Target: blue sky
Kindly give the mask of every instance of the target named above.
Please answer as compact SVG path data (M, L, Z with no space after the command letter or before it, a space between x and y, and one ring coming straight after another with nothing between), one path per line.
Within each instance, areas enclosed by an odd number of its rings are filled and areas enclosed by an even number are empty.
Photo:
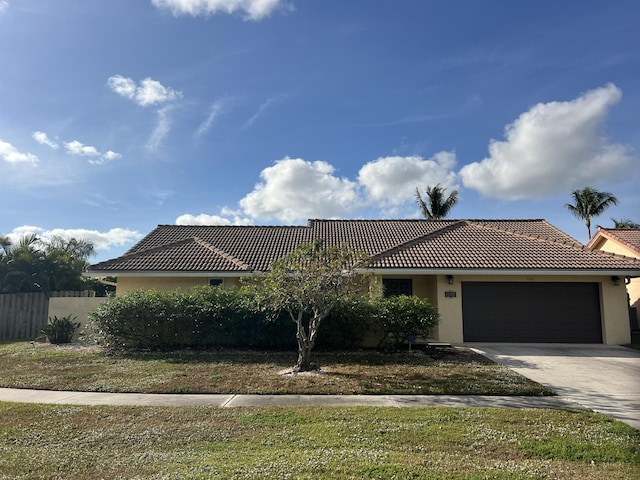
M636 1L559 1L283 0L0 0L0 232L15 239L25 233L81 237L93 241L98 249L97 261L118 256L158 224L304 224L308 218L420 218L413 192L437 183L459 190L459 201L450 218L544 218L584 243L587 228L564 208L572 190L589 185L615 194L621 202L593 222L612 227L611 217L640 221L639 159L640 143L640 4Z

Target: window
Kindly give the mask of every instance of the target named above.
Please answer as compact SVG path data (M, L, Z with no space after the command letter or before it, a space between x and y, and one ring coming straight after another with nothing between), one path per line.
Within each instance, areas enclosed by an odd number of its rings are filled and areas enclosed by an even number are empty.
M412 279L383 279L384 296L386 297L403 295L410 296L412 295Z
M209 286L222 286L223 284L223 279L217 278L212 278L214 279L209 279Z

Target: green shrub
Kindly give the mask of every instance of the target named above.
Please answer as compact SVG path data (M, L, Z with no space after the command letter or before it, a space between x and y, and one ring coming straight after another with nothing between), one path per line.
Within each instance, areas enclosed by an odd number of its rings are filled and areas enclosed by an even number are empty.
M290 350L297 348L294 323L286 312L276 310L271 305L261 304L250 286L231 289L204 286L185 291L132 291L122 296L108 299L90 315L82 337L112 349L136 349L169 350L184 348L202 349L224 347L231 347ZM339 302L322 324L319 330L316 347L323 350L353 348L361 345L365 336L375 333L385 339L392 337L397 344L410 335L426 336L431 328L437 324L438 311L426 301L415 297L394 297L372 300L367 296L361 297L353 296Z
M71 315L60 318L54 315L53 320L50 316L48 323L43 327L42 327L40 332L47 337L48 341L53 344L59 344L70 343L76 331L80 326L80 322L73 322L77 317L72 317Z
M439 311L426 300L415 296L402 296L381 297L375 300L373 307L379 330L383 333L379 343L379 347L391 339L395 347L408 340L412 341L420 337L427 337L439 321Z
M90 330L89 337L112 349L143 349L164 350L182 348L203 348L215 345L223 334L222 318L228 313L224 311L225 300L217 297L223 296L223 289L206 287L185 292L173 291L133 291L119 297L111 298L99 306L97 310L90 314Z
M329 315L322 323L319 329L316 345L316 349L343 349L356 347L362 345L363 340L372 327L372 317L374 313L373 305L368 296L350 296L340 301L334 308Z

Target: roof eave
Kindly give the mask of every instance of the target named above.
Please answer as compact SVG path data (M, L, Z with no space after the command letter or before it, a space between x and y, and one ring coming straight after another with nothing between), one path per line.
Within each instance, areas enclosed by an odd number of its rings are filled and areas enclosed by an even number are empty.
M107 276L116 277L188 277L209 278L214 277L218 278L225 277L233 277L248 276L253 274L253 271L204 271L200 272L190 271L126 271L104 270L92 270L87 272L86 271L86 276L95 277L103 277Z
M375 268L371 269L356 269L361 273L371 273L379 275L476 275L499 276L503 275L524 276L538 275L559 276L609 276L640 277L640 269L529 269L478 269L450 268L430 268L426 269L414 268Z

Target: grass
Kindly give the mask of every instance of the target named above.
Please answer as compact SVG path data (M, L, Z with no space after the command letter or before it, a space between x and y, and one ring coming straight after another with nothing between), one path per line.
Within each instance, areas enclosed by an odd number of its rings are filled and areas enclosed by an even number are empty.
M0 402L0 479L171 479L178 478L201 479L444 479L474 480L487 479L623 479L640 478L640 432L602 415L575 411L463 408L247 408L221 409L207 407L177 408L139 407L103 407L15 404Z
M295 364L296 353L234 352L188 352L109 355L96 348L79 348L15 342L0 344L0 387L87 391L152 393L224 393L247 394L475 394L498 395L553 395L551 390L528 379L467 349L451 348L442 350L434 357L423 354L384 354L376 352L318 353L314 359L326 373L318 375L284 375L280 373Z

